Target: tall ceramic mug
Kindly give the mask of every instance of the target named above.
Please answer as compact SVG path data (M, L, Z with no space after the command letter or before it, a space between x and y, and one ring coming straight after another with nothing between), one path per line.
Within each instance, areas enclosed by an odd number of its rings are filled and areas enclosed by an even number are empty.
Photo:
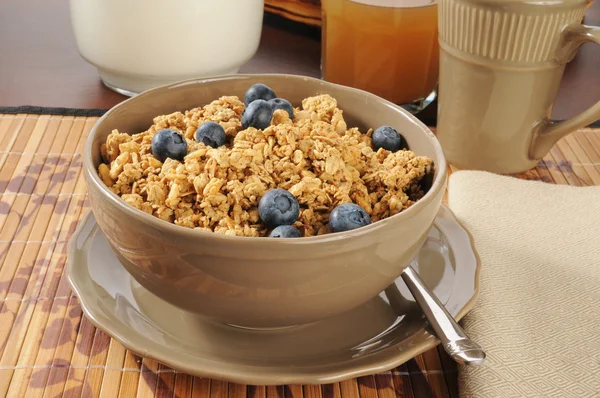
M483 170L498 173L515 173L531 169L561 137L600 118L600 102L568 120L556 123L549 120L565 66L584 42L600 43L600 28L582 25L581 21L590 2L586 0L558 0L550 2L543 0L439 0L440 77L437 134L449 163L459 168Z

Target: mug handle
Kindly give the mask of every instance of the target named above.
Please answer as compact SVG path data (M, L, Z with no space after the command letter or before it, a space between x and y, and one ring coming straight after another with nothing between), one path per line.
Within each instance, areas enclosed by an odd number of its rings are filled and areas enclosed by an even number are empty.
M541 159L560 138L578 129L586 126L600 119L600 101L579 114L564 121L558 122L546 122L538 128L532 141L529 157L533 160ZM568 62L574 57L577 50L580 46L586 42L593 42L600 45L600 27L588 26L580 24L574 24L566 27L563 32L563 41L557 58L561 62Z

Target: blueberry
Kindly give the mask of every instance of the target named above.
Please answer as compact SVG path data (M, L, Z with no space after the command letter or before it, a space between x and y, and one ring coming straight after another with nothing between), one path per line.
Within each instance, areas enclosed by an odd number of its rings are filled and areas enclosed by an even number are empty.
M195 134L195 138L197 142L201 142L211 147L216 148L225 144L226 138L226 134L223 128L220 124L213 122L206 122L199 126Z
M274 91L269 87L263 84L259 83L250 87L245 94L244 98L244 102L246 106L247 106L255 100L260 99L267 101L277 97Z
M271 237L278 238L297 238L301 236L300 231L296 228L290 225L281 225L272 230L272 231L269 236Z
M275 98L268 101L268 102L271 106L273 110L274 111L278 109L282 109L287 111L289 115L290 119L293 119L294 113L294 109L291 103L288 101L284 99L280 98Z
M183 158L187 155L188 147L186 140L181 133L172 129L167 129L158 130L153 137L151 143L153 156L162 162L164 162L168 157L176 160L183 161Z
M371 223L371 219L367 213L362 207L352 203L344 203L334 208L330 215L329 222L329 226L332 232L342 232L351 230L365 226Z
M267 101L259 99L249 104L246 108L242 117L242 125L243 129L247 129L249 127L253 127L259 129L266 129L270 124L273 114L273 110Z
M402 148L406 147L406 143L404 139L394 128L387 126L381 126L374 131L372 135L372 140L375 151L381 148L394 152Z
M265 193L260 200L258 208L259 216L266 225L271 228L277 227L283 225L291 225L299 218L299 203L293 195L284 189L274 189Z

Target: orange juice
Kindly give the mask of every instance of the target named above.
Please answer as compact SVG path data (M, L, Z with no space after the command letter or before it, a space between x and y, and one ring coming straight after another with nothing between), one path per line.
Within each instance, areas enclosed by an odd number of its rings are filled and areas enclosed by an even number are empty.
M366 90L398 104L409 104L423 99L431 94L437 84L439 63L437 12L437 2L430 0L322 0L323 17L322 38L322 68L323 78L328 81Z

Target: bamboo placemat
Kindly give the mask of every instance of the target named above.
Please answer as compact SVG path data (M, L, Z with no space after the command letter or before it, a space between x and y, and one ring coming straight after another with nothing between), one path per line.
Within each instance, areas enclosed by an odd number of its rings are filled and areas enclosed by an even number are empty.
M71 292L63 272L66 260L66 244L81 218L89 209L82 172L81 146L98 117L19 114L1 114L0 120L0 396L79 397L202 397L322 397L457 397L457 367L439 347L423 354L391 371L324 386L283 386L275 387L247 386L189 376L175 371L152 360L144 359L130 352L95 327L83 315L77 299ZM545 181L551 183L577 185L600 185L600 129L583 129L559 142L536 168L517 177Z
M275 14L290 20L312 26L321 26L321 0L265 0L265 11Z

